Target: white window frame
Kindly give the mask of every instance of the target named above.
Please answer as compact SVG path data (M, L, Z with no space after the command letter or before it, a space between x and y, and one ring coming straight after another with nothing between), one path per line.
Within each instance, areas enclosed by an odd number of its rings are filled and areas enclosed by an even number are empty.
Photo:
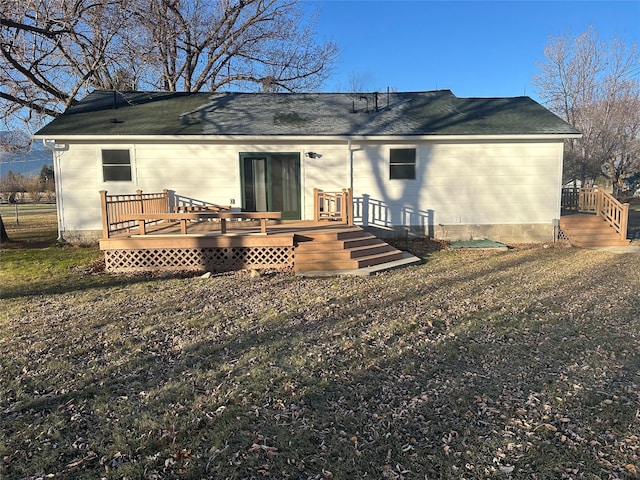
M417 179L418 157L418 145L394 145L388 147L387 152L388 176L389 181L414 181ZM399 163L391 164L391 154L392 150L414 150L415 154L413 163ZM393 178L391 173L393 165L402 165L400 166L412 165L414 169L414 174L412 178Z
M123 146L125 145L103 145L98 150L98 158L100 183L109 184L128 184L133 183L134 185L136 181L135 174L135 151L132 145ZM113 150L128 151L129 153L130 180L111 180L105 179L104 170L105 165L103 159L103 152Z

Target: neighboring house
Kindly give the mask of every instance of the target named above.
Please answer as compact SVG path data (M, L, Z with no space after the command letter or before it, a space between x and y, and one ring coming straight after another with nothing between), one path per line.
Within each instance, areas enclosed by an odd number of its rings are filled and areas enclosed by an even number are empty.
M313 219L313 188L331 191L353 188L355 222L383 236L406 235L409 231L444 239L488 238L506 242L530 242L553 241L555 220L560 218L563 140L580 137L580 132L529 98L458 98L447 90L430 92L366 94L330 93L279 94L263 93L176 93L95 91L34 135L52 148L57 187L60 236L69 241L97 240L102 232L99 190L107 190L110 194L170 190L174 195L200 202L219 204L257 211L281 211L284 219Z

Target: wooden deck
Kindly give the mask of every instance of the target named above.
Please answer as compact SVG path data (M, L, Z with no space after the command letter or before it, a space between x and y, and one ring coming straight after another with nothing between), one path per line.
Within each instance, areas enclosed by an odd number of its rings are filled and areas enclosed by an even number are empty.
M572 245L583 247L624 246L630 245L630 240L626 238L620 238L619 232L601 217L594 214L574 213L561 216L560 221L560 227Z
M629 214L629 203L622 203L605 191L603 187L595 187L591 188L563 188L562 193L562 212L560 220L560 227L562 236L569 240L572 245L585 247L624 246L630 243L627 237Z
M293 221L268 220L265 234L258 220L226 221L226 232L222 233L220 221L190 221L187 234L182 233L183 229L178 222L166 222L146 227L146 233L142 236L135 227L128 233L122 233L100 240L100 248L104 251L107 270L129 272L163 270L186 271L210 271L215 272L245 269L292 269L297 272L351 270L394 262L403 258L403 253L360 228L337 222Z
M102 210L103 236L99 246L104 252L107 271L207 271L214 272L244 269L292 269L297 272L324 272L351 271L361 269L383 269L380 265L395 267L398 262L404 265L420 259L408 257L398 250L353 224L353 205L351 189L344 189L339 192L330 192L314 189L314 221L281 221L281 212L245 212L225 206L209 204L187 205L175 204L167 189L157 193L144 193L108 195L106 191L100 191Z

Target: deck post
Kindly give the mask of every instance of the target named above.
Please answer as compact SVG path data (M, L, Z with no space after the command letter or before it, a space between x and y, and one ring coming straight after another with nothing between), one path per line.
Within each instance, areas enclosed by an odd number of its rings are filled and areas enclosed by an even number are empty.
M162 192L163 192L165 199L165 203L166 211L167 213L171 212L171 210L169 200L169 193L168 195L169 190L165 188Z
M603 203L604 197L603 192L603 188L599 185L596 190L596 215L597 215L603 218L607 218L602 213Z
M144 203L142 197L142 190L138 189L136 192L137 200L139 204L139 213L145 213L144 210Z
M626 240L628 225L629 202L622 204L620 223L620 240Z
M319 221L319 203L318 192L318 188L314 187L313 191L314 207L313 205L314 213L314 220L317 224Z
M344 203L345 201L344 209L344 213L346 216L346 222L348 226L353 226L353 197L351 188L346 188L348 189L343 189Z
M109 222L108 213L107 202L106 198L107 192L106 190L101 190L99 191L101 202L102 224L103 238L109 238Z

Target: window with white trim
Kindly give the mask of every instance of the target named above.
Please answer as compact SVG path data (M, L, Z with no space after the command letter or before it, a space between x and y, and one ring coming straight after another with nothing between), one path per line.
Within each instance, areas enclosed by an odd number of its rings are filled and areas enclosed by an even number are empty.
M131 181L132 179L130 149L109 149L107 150L102 150L102 163L103 181Z
M389 177L391 179L407 179L414 180L416 177L416 148L390 148L389 153L390 164Z

